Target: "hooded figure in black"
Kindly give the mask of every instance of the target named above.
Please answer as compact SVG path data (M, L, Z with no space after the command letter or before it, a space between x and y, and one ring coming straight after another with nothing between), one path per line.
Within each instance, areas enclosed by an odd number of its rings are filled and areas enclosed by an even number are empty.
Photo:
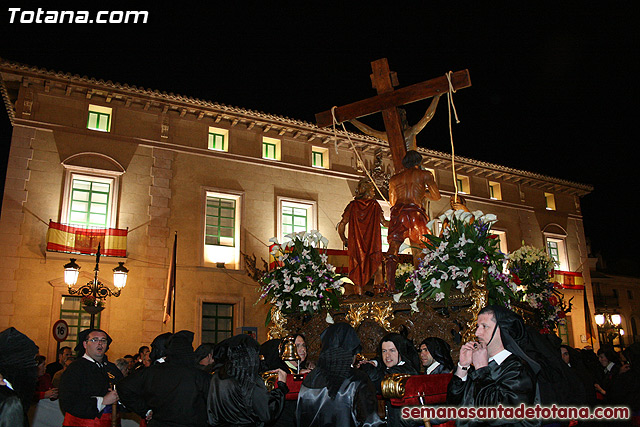
M149 427L207 427L206 410L206 401L209 385L210 376L194 366L193 332L184 330L171 335L166 342L166 358L164 363L157 363L133 375L126 377L118 386L120 401L128 408L144 418L150 413Z
M17 426L28 425L26 414L36 387L37 371L35 357L38 352L38 348L32 340L14 328L11 327L0 333L0 379L3 383L0 387L0 426Z
M152 365L159 363L164 363L166 356L166 349L167 343L173 334L169 332L167 332L157 336L151 343L151 351L149 357Z
M438 374L451 373L454 368L454 364L451 355L451 349L448 343L440 338L434 337L429 337L422 341L420 348L420 357L426 374L433 375Z
M527 334L523 319L512 311L502 306L487 306L478 314L478 327L476 331L477 342L470 342L463 345L460 351L460 361L448 387L447 404L465 407L494 407L501 404L505 407L515 407L521 404L532 406L540 402L536 376L542 367L524 352L522 345L527 345ZM522 426L541 426L540 420L470 419L457 419L457 426L501 425ZM559 352L555 355L559 360Z
M614 380L608 398L612 404L630 407L632 419L636 424L631 425L640 425L640 343L637 342L630 345L620 353L623 360L618 376Z
M272 339L263 343L259 348L259 354L261 357L261 366L260 371L264 372L276 369L281 369L287 373L294 373L292 369L280 358L280 345L283 341L280 339Z
M227 351L225 364L222 368L215 371L212 377L208 401L208 420L211 425L218 426L225 426L244 427L253 426L260 427L274 423L279 417L284 406L285 396L288 391L286 384L286 374L280 370L276 388L270 392L266 389L265 383L260 375L259 344L253 338L246 334L240 334L224 341Z
M301 427L320 427L337 426L344 427L367 426L384 426L377 413L377 404L375 388L365 373L352 367L355 355L361 351L360 339L353 328L348 323L335 323L321 333L322 348L316 368L305 377L299 395L296 413L297 425Z
M260 347L259 353L261 357L261 364L260 373L277 369L281 369L288 374L296 373L292 367L288 366L286 362L281 359L280 353L281 339L272 339L263 343ZM272 425L275 427L287 427L295 425L295 418L296 402L292 400L285 400L283 411L275 424Z

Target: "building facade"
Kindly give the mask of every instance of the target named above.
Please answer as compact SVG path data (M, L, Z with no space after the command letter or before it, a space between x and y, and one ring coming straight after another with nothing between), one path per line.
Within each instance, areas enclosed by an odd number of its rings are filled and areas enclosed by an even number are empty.
M53 323L62 318L69 322L72 340L77 329L88 323L76 297L69 294L63 279L63 266L72 255L47 250L48 221L79 226L127 229L126 257L101 257L100 281L110 286L110 269L124 261L131 272L121 296L108 298L97 322L113 336L112 358L133 352L172 326L162 323L166 281L174 235L178 234L175 328L196 331L196 342L218 341L244 327L256 327L259 341L266 338L264 323L267 307L259 302L256 283L247 276L243 253L267 259L269 239L294 231L318 229L329 241L329 249L343 249L335 228L363 173L363 166L383 175L393 172L387 143L367 136L323 129L307 122L195 99L1 61L0 72L4 102L13 126L10 151L0 223L0 330L12 325L32 338L51 361L58 345L52 334ZM556 277L574 306L562 338L578 348L588 344L583 299L593 307L593 294L588 268L580 199L592 190L589 186L456 156L458 189L465 194L468 208L498 215L496 227L503 251L512 251L524 244L547 248L560 264ZM446 211L454 188L450 154L422 149L425 167L433 171L444 198L428 206L432 218ZM95 256L73 255L82 267L80 281L92 280Z

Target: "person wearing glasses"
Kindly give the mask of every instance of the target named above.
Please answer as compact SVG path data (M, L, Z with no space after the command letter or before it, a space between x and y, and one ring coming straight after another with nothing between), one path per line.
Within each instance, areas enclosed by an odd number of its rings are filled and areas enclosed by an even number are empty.
M79 353L79 358L68 367L62 376L59 391L60 406L65 415L63 427L99 426L110 427L113 404L118 402L118 394L114 386L123 376L117 366L107 360L106 353L112 340L105 331L98 329L90 329L80 332L78 344L74 350Z

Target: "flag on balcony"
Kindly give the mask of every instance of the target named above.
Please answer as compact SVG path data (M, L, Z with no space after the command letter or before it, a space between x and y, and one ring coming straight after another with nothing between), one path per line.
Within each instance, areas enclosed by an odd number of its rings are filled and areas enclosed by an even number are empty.
M104 228L91 228L68 225L50 221L47 236L47 251L51 251L91 255L95 255L99 244L101 245L101 255L105 256L122 257L126 257L127 239L128 229Z

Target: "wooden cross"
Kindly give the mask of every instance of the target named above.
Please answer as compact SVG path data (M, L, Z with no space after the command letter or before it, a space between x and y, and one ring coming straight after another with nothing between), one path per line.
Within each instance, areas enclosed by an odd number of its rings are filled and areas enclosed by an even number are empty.
M371 63L373 73L371 75L372 85L377 91L378 95L340 107L335 108L334 113L338 122L346 121L382 111L387 136L396 173L403 169L402 160L406 153L406 149L401 121L397 108L403 105L415 102L448 92L449 88L449 83L446 76L439 77L396 90L392 88L398 84L395 72L390 72L387 58L382 58ZM468 70L454 72L451 76L452 89L457 90L471 86ZM331 110L316 114L317 127L325 127L333 124L333 116Z

